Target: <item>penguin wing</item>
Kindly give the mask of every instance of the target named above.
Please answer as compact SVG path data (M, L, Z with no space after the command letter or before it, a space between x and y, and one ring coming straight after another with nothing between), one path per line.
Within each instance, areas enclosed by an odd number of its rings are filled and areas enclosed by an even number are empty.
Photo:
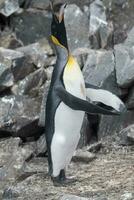
M96 114L113 115L118 115L121 113L115 110L108 110L104 108L89 102L85 100L79 98L66 91L65 88L58 86L60 87L56 87L56 90L57 94L61 100L62 101L68 106L74 110L79 110L92 114Z
M87 98L88 98L92 101L99 103L101 103L103 107L107 108L109 110L113 109L119 112L124 112L126 111L126 107L125 105L117 96L110 92L106 90L100 88L96 86L86 83L85 84L86 88L86 92Z

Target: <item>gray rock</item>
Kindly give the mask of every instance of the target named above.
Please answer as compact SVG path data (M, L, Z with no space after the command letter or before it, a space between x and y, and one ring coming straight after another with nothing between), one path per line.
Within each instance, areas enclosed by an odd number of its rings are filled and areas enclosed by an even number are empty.
M0 92L6 89L11 87L13 85L14 79L13 75L11 71L11 64L12 64L11 60L5 58L1 56L0 57Z
M120 200L133 200L134 198L134 194L129 192L126 192L122 195L121 196Z
M12 71L14 78L15 82L16 82L24 78L28 75L35 70L35 67L29 57L24 57L26 56L18 58L17 58L13 60Z
M67 194L63 196L60 200L90 200L88 198L80 197L72 195Z
M6 30L8 31L3 31L0 35L0 46L8 49L14 49L18 47L21 47L22 46L22 42L18 40L17 39L15 34L10 31L12 30Z
M41 134L42 130L38 126L39 113L40 111L41 98L37 97L36 98L32 98L25 96L17 96L9 95L11 96L6 96L0 99L1 103L2 101L1 105L3 108L1 106L1 111L2 111L0 114L1 131L0 133L1 137L8 133L9 134L15 136L24 138L26 137L30 137L34 136L37 137ZM6 109L4 109L5 106Z
M89 47L90 45L90 43L88 37L88 17L81 11L79 7L74 4L70 5L65 9L65 22L67 33L69 47L71 50L72 51L76 49L76 48L83 47Z
M26 56L29 56L31 61L35 64L38 68L46 66L44 67L46 67L53 64L56 61L52 62L51 60L52 59L48 57L52 55L53 55L53 51L51 47L46 38L44 38L40 40L36 43L34 43L30 45L19 48L17 50L21 52Z
M45 112L46 104L47 96L50 84L50 80L49 82L48 80L44 86L43 91L43 96L41 106L40 113L39 122L39 126L44 127L45 125Z
M98 152L101 148L102 147L102 143L100 142L96 142L98 143L91 144L87 149L89 152L94 153Z
M45 83L46 79L46 74L44 69L40 69L32 73L25 77L26 78L22 80L15 84L12 88L12 90L13 94L18 95L24 95L24 94L26 95L31 94L33 96L37 96L38 92L39 92L39 88Z
M123 134L122 130L130 124L133 124L134 122L134 117L133 119L134 112L132 111L128 111L128 112L120 116L101 116L101 118L98 131L98 136L99 140L102 139L107 139L107 138L111 141L115 141L117 144L128 145L128 141L126 139L126 134Z
M130 47L130 48L134 46L134 27L129 31L128 36L124 43L125 46Z
M19 5L18 0L1 0L0 3L0 13L7 17L19 10Z
M24 44L25 45L29 45L27 44L33 43L44 37L46 37L48 38L50 34L50 28L51 18L46 14L42 11L32 11L28 10L30 11L25 11L19 14L15 17L12 17L11 20L11 25L13 29L14 29L18 39L20 39Z
M119 88L116 82L115 71L115 63L113 51L97 50L92 50L88 56L84 66L83 71L85 82L101 87L104 89L106 89L114 93L114 94L121 95L122 93L122 92Z
M116 66L116 72L117 82L119 86L125 88L131 86L134 80L134 70L133 66L134 64L134 60L131 54L132 54L133 50L133 46L131 50L128 46L127 46L120 44L115 46L115 50Z
M121 136L122 134L128 142L128 144L134 144L134 124L128 126L120 132Z
M37 139L36 145L37 143L37 148L36 152L37 154L44 153L46 152L47 148L45 135L44 133L43 136L42 134L38 140Z
M90 4L90 27L89 25L90 31L89 30L90 34L90 35L94 35L102 24L106 26L107 25L106 18L105 8L102 1L100 0L95 0L94 2Z
M127 98L126 104L128 109L133 109L134 107L134 87L131 88L133 89L131 89Z
M95 159L95 154L91 153L91 152L80 149L78 149L75 153L72 159L74 162L81 162L88 163Z
M24 53L16 50L6 49L2 47L0 47L0 53L1 57L3 57L7 59L12 60L17 58L25 56L24 55Z
M50 1L48 0L43 1L45 0L37 0L39 1L35 0L32 0L30 3L30 7L33 8L39 9L43 10L48 9L49 5L50 5Z

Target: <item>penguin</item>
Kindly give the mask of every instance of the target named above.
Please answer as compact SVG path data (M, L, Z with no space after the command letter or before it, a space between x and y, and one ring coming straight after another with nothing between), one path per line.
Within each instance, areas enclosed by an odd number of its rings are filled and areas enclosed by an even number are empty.
M120 103L123 107L124 104L116 96L117 103L118 105L113 106L112 102L110 103L111 109L108 109L94 102L97 101L101 101L105 104L109 104L104 100L102 100L102 97L96 95L99 89L91 89L91 85L85 85L83 75L79 65L75 59L71 54L68 47L66 31L64 21L64 10L67 4L61 4L58 12L54 12L53 4L51 3L52 14L51 33L51 39L56 51L57 56L57 60L54 68L48 93L46 105L45 122L45 133L47 146L48 156L49 175L50 175L54 185L56 186L65 185L73 182L75 180L66 177L65 172L66 167L68 166L77 147L80 137L80 132L84 117L85 113L96 114L114 115L118 115L121 113L120 108ZM87 101L87 93L89 93L88 98L89 96L90 101ZM90 89L92 92L90 95Z

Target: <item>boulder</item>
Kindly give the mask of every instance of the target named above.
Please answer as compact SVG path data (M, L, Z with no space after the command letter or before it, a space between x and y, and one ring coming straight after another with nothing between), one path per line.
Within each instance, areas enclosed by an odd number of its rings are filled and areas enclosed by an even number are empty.
M115 61L113 51L109 50L110 51L102 50L92 50L88 56L84 66L83 71L85 82L101 87L110 91L117 95L121 95L122 93L116 82L115 69Z
M0 137L2 137L8 135L12 135L16 137L26 138L27 137L39 137L42 132L42 129L38 127L38 123L40 108L41 100L39 97L33 98L32 98L25 96L18 96L11 95L3 97L0 99L1 103L1 106L0 111L1 109L0 118L0 125L1 123L0 132Z
M90 200L90 199L82 197L75 196L73 195L66 194L64 195L59 199L62 200Z
M116 142L117 144L128 145L128 143L126 139L126 134L122 130L128 126L134 123L134 117L133 119L134 112L132 111L128 111L128 112L123 114L120 116L101 116L98 132L98 138L99 140L103 139L113 141L111 142Z
M129 94L127 98L126 104L128 109L134 109L134 87L132 87L129 92Z
M47 37L47 39L50 35L50 29L51 19L48 15L43 12L35 10L35 11L26 10L21 13L15 16L14 18L14 15L11 19L11 25L15 32L17 36L17 38L21 40L24 44L25 45L27 45L35 42L42 38Z
M8 59L3 57L0 55L0 92L6 89L11 87L12 86L14 82L14 78L12 73L11 68L12 61Z
M18 95L30 95L30 94L34 96L38 96L37 95L41 86L45 83L46 79L46 75L45 70L41 68L41 69L34 71L36 72L31 73L23 79L21 80L12 87L12 90L13 94Z
M71 5L69 5L65 10L65 22L67 33L68 42L70 50L72 51L76 49L76 48L85 47L89 47L90 45L90 43L88 37L88 18L77 5L73 4Z
M12 68L12 72L14 77L14 81L16 82L24 78L28 75L35 70L35 65L34 65L29 57L23 56L24 57L17 58L13 60Z
M31 8L36 8L37 9L44 10L48 9L49 5L50 5L50 1L48 0L43 1L45 0L37 0L39 1L35 0L31 0L30 5Z
M8 17L14 13L19 10L19 5L18 0L1 0L0 3L0 13L7 17Z
M53 62L50 60L54 57L50 58L52 57L49 57L53 55L53 51L47 39L45 38L42 39L35 43L19 48L16 50L22 52L26 57L28 56L29 58L38 68L46 66L45 67L52 65L55 61Z
M123 45L125 44L119 44L114 47L115 49L116 72L117 82L119 86L123 88L127 88L131 86L133 84L134 80L134 59L132 55L134 55L134 51L133 47L125 46L127 44Z

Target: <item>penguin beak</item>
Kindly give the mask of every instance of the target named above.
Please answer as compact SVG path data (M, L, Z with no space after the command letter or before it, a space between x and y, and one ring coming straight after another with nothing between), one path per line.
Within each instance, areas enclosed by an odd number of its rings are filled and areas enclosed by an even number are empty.
M61 6L58 12L55 12L54 9L53 1L51 0L50 1L50 7L53 15L55 19L58 23L61 23L64 18L64 9L66 8L67 4L66 3Z
M59 23L61 23L64 17L64 9L66 8L67 4L66 3L62 5L60 9L58 19Z

